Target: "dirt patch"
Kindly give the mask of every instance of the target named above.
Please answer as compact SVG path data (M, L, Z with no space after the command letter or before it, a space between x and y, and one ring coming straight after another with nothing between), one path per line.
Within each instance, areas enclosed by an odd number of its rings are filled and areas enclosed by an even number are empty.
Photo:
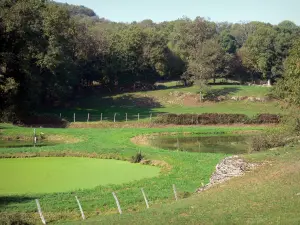
M57 135L46 135L42 140L58 143L64 143L69 144L81 142L83 140L70 136L63 135L65 136ZM31 140L34 138L31 136L27 136L17 135L15 136L1 136L0 140L5 140L9 141L11 140L26 141ZM37 140L40 140L40 136L38 134L37 136Z
M216 166L216 170L212 175L209 183L199 188L196 192L200 193L208 189L217 184L219 184L224 182L232 178L232 177L236 177L244 175L246 172L252 170L258 166L258 164L246 162L246 161L238 156L231 156L224 159Z
M171 170L172 168L173 167L164 161L158 160L143 160L139 163L143 165L148 165L160 167L162 168L162 172L167 172Z
M112 153L110 154L98 154L94 152L94 153L77 152L69 151L59 151L61 152L55 151L41 151L39 152L29 152L9 153L4 153L0 154L0 158L21 158L40 157L81 157L92 158L107 159L111 159L122 160L126 161L126 158Z
M240 130L238 131L233 131L230 133L235 134L257 134L263 132L260 130Z

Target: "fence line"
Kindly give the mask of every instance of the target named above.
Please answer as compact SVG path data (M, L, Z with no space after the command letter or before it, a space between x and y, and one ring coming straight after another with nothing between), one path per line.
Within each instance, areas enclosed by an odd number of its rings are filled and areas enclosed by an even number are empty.
M150 113L131 113L133 114L125 113L101 113L97 114L85 113L87 114L79 113L73 113L72 117L70 114L66 115L60 113L57 115L61 118L71 122L97 122L108 121L113 122L136 121L145 120L152 121L154 116L155 117L160 113L154 113L148 112Z
M43 224L46 224L46 220L44 216L41 208L40 203L38 199L35 199L35 201L38 211L40 218ZM79 200L78 196L75 196L75 199L79 208L81 214L82 220L85 220L86 218L81 204ZM115 192L112 192L113 197L116 203L119 214L121 214L123 213L121 208L120 203L117 196ZM143 188L140 189L146 205L146 208L149 209L149 203L145 192ZM82 201L96 201L104 198L91 198L89 199L81 198ZM173 185L173 189L175 196L175 200L177 201L178 199L174 183ZM70 202L70 204L75 201L70 199L71 200L56 200L59 202ZM21 214L32 214L29 212L25 212ZM48 215L47 210L45 214L47 217ZM49 205L48 208L46 205L46 209L49 209ZM76 212L74 211L70 211L71 213ZM170 195L169 197L166 199L170 199ZM66 212L70 212L68 211L63 211Z

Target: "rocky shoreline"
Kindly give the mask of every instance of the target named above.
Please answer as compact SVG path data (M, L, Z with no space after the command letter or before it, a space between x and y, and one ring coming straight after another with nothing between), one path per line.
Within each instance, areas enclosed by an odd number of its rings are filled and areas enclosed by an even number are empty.
M212 175L209 183L203 186L196 190L197 194L204 191L208 189L217 184L223 183L224 182L232 178L232 177L236 177L244 175L246 171L250 171L258 166L258 164L246 162L245 160L240 157L235 155L236 156L231 156L224 159L216 166L216 170Z

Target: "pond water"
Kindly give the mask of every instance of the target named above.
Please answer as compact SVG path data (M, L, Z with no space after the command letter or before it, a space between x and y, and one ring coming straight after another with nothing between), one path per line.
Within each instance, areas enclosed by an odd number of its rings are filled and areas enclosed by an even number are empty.
M195 152L219 153L238 154L246 153L248 149L247 144L247 136L228 136L224 135L216 136L173 136L159 135L157 136L153 136L149 138L149 142L151 146L165 149L182 151Z
M26 147L30 147L37 146L35 147L49 146L57 144L52 142L51 142L43 140L44 141L38 141L34 146L34 144L33 140L0 140L0 148L13 148Z
M37 157L35 158L10 158L0 159L0 180L2 181L0 184L0 196L7 195L41 193L48 193L74 191L81 189L86 189L93 188L100 185L119 184L135 181L136 180L158 176L160 172L160 168L152 166L141 165L118 160L99 159L91 158L61 157Z

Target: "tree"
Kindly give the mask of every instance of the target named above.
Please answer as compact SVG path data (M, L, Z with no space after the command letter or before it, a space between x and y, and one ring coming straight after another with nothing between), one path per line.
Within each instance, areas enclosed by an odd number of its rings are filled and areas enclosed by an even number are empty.
M224 60L225 53L216 39L210 39L204 42L199 43L192 53L188 66L187 71L191 76L190 80L199 81L199 80L206 81L212 78L215 84L216 78L222 74L224 67L225 58Z
M236 52L237 48L237 43L235 37L231 35L228 31L223 31L220 35L220 44L224 51L228 53L233 54Z
M272 26L265 25L258 28L247 40L245 44L241 50L242 54L241 54L243 62L247 68L252 67L253 71L261 73L263 78L268 79L268 84L270 84L270 80L274 74L273 74L276 63L277 57L275 49L275 41L277 34L275 30L274 30Z
M273 94L279 98L283 99L292 104L300 105L300 88L299 90L300 84L300 39L299 39L297 40L296 40L291 50L289 55L286 60L284 64L284 73L282 78L278 81L273 90Z

